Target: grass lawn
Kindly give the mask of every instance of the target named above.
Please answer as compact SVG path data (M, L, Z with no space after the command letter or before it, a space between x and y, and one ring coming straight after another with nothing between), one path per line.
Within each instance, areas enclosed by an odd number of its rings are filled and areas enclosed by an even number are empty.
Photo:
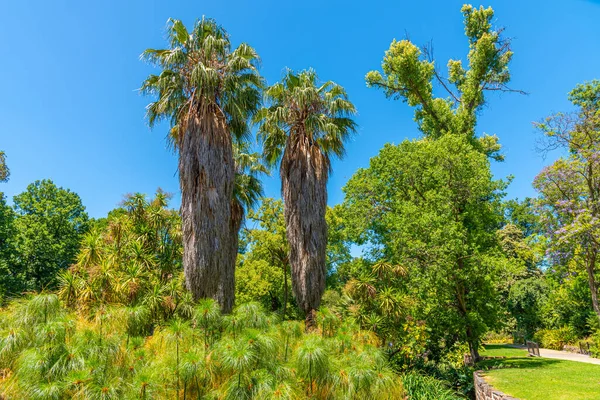
M502 356L507 357L527 357L528 354L526 350L510 347L506 345L498 344L491 344L489 345L485 345L485 350L481 351L480 354L481 356L496 357Z
M486 380L495 388L505 393L523 400L583 400L600 399L600 365L589 364L578 362L541 358L522 357L527 354L524 350L510 348L500 345L490 345L482 355L512 357L501 360L487 360L480 363L481 367L497 366L502 368L485 371Z

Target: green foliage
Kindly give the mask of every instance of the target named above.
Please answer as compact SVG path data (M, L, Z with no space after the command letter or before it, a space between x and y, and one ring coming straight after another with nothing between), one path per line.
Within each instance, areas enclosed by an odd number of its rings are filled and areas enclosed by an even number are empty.
M236 270L236 298L241 303L252 301L259 301L266 307L278 309L282 307L284 290L283 285L283 269L275 267L264 260L260 260L246 259Z
M169 138L177 150L190 116L198 112L200 105L206 110L217 108L224 114L231 134L239 140L250 134L247 121L260 105L260 89L264 83L257 70L259 59L254 49L244 42L232 50L228 33L212 19L203 18L196 22L190 32L180 20L169 19L167 30L170 49L147 49L141 57L162 70L159 75L150 75L142 84L141 91L146 94L156 96L157 100L149 104L147 111L148 121L151 127L161 120L169 120L171 127Z
M551 165L543 169L535 179L534 186L539 193L538 205L548 240L547 259L552 267L562 269L568 263L575 274L581 274L587 276L593 309L600 320L600 310L596 270L596 262L600 248L598 242L600 235L600 205L598 201L600 193L597 172L600 161L600 105L597 97L600 92L600 81L596 80L579 85L569 93L569 100L578 108L573 113L558 113L549 117L536 125L543 134L546 141L543 145L543 150L552 150L558 148L568 151L568 156L560 158Z
M0 192L0 305L5 297L17 293L22 289L22 283L24 279L21 270L16 267L15 262L16 251L15 244L15 215L11 207L6 204L6 200L4 193Z
M255 152L251 152L249 142L242 142L240 143L234 143L233 150L233 155L235 166L235 179L233 193L233 198L242 208L244 212L256 206L263 195L263 188L262 183L259 178L261 174L269 175L269 170L262 162L260 154Z
M414 372L404 375L402 381L409 400L455 400L462 399L457 394L448 387L448 384L433 377Z
M501 198L505 183L492 180L487 157L473 148L464 137L448 135L435 140L406 141L397 146L386 145L377 157L372 158L369 169L361 169L353 176L344 189L346 195L345 204L350 234L360 243L371 244L373 257L383 257L408 269L407 284L416 295L421 306L417 318L427 322L433 348L445 342L448 347L459 338L476 348L483 334L497 323L498 307L495 279L498 274L498 244L495 232L501 220Z
M55 288L57 284L57 277L58 273L65 270L76 261L82 235L88 230L88 217L78 195L69 190L58 187L50 180L35 181L28 186L26 191L14 197L14 207L17 217L15 221L16 236L15 238L17 258L11 268L23 271L24 288L28 290L40 290L44 288Z
M517 281L510 289L508 300L508 308L511 314L516 320L516 328L526 339L530 339L533 335L543 324L543 308L547 299L549 289L544 280L538 277L533 277Z
M249 222L253 227L244 231L242 239L244 243L243 253L239 255L236 271L236 296L241 302L258 301L265 307L274 311L279 310L283 313L294 312L286 307L291 300L290 275L290 268L288 256L289 248L286 235L282 201L269 198L264 198L258 210L250 210L247 217Z
M337 206L327 208L326 214L327 230L327 243L326 266L328 275L327 278L328 287L335 287L342 286L347 280L344 276L339 274L339 271L347 268L348 264L352 263L353 259L350 250L351 242L347 236L347 222L344 215L344 211L342 205L335 205Z
M387 97L404 100L410 106L415 108L415 119L425 136L431 138L438 138L446 134L458 134L469 140L474 147L497 160L503 159L497 137L486 135L477 138L475 131L477 115L485 105L485 93L491 91L511 91L507 86L510 79L508 66L513 54L510 48L510 40L502 36L502 30L492 28L494 13L492 8L476 8L470 5L464 5L461 10L464 17L465 34L469 42L468 68L464 67L461 60L449 60L447 64L448 68L448 78L444 78L436 69L431 48L420 49L409 40L393 41L386 52L382 65L383 73L379 71L370 71L365 78L368 86L382 89ZM434 96L434 82L450 97L444 98Z
M282 159L287 148L291 157L298 157L303 141L308 140L309 151L322 154L325 169L330 169L330 156L342 157L344 153L344 143L356 130L356 124L352 118L356 113L355 107L349 100L344 88L331 81L320 83L314 70L307 70L296 73L288 68L281 82L274 84L265 91L265 95L269 102L268 106L261 109L255 117L255 121L260 123L258 134L259 139L263 145L263 154L268 164L273 166ZM296 130L296 124L303 122L302 130Z
M541 233L542 227L540 223L540 218L536 210L535 203L535 199L527 197L522 202L517 199L511 199L505 202L505 211L507 223L515 225L519 227L523 233L523 237L529 237L533 235Z
M239 250L235 272L237 307L231 312L211 298L196 301L184 287L182 268L183 243L193 236L216 237L195 229L211 217L207 212L183 216L197 218L183 241L180 213L168 208L169 195L159 190L152 200L136 192L105 218L90 221L78 196L46 180L33 183L8 206L0 192L0 304L23 291L34 291L0 309L0 398L13 399L381 399L459 399L473 394L473 367L463 365L466 351L476 360L482 340L506 341L509 333L537 341L543 347L561 350L588 335L593 354L600 355L600 308L598 304L597 263L600 239L600 80L580 84L568 95L576 111L555 114L536 124L546 140L542 150L564 149L566 153L534 179L539 198L502 201L508 180L494 180L489 162L503 159L497 136L479 132L477 119L490 92L509 92L511 43L494 24L494 10L464 4L462 11L469 52L462 60L448 60L446 78L436 68L432 47L419 48L409 40L393 41L383 58L381 70L367 73L366 84L383 90L387 98L401 99L412 108L423 139L385 145L367 168L358 170L344 188L344 204L327 207L326 183L331 170L331 157L344 155L344 142L356 131L355 108L342 87L331 81L320 83L314 70L286 71L281 81L265 90L266 104L260 108L264 82L258 72L258 55L244 42L233 50L228 33L213 20L203 17L189 31L178 19L167 22L168 49L147 49L142 57L161 70L144 81L141 91L156 97L147 109L149 125L170 122L169 142L180 155L180 175L194 211L202 201L191 199L216 187L230 188L217 197L231 200L231 213L213 214L213 225L231 226L230 248ZM490 373L502 385L544 366L555 381L564 376L584 377L589 386L591 373L556 362L520 359L524 350L487 346L484 355L512 356L505 364L521 368L516 374L504 369ZM224 145L225 169L232 182L210 182L198 179L198 169L224 167L206 162L196 139L210 130ZM280 161L285 202L263 197L260 176ZM219 280L219 300L233 304L233 285L225 286ZM251 147L249 120L258 124L259 150ZM0 150L0 183L9 179L5 153ZM215 248L197 243L189 248L210 257ZM362 246L364 257L352 258L351 245ZM589 394L588 386L576 388L574 398ZM297 319L304 310L311 333ZM217 146L201 148L214 156ZM476 367L499 366L487 360Z
M121 208L111 211L105 221L96 224L83 238L75 266L60 274L58 295L69 306L83 310L91 310L110 305L127 305L127 325L131 335L147 332L153 324L177 314L190 316L190 293L184 292L181 274L181 256L182 252L180 219L176 211L168 209L169 195L159 190L153 199L148 200L146 196L138 193L126 197Z
M254 121L260 124L256 133L263 148L263 156L271 167L279 163L282 182L282 196L285 203L284 212L289 251L289 262L292 279L292 287L297 305L306 316L307 327L312 325L314 313L319 306L326 284L327 232L327 183L331 169L331 157L343 157L345 151L344 144L356 130L356 124L353 118L356 113L355 107L350 101L344 88L332 81L320 82L315 71L311 69L296 73L288 69L281 81L265 90L266 105L256 114Z
M546 281L550 287L547 300L543 305L543 310L544 328L556 329L566 325L573 327L579 336L586 336L593 332L593 327L597 326L598 322L589 323L591 315L595 315L597 322L598 318L593 308L592 297L590 291L588 277L580 273L580 267L575 259L572 260L563 265L557 265L545 272Z
M415 120L425 137L422 141L404 142L398 146L388 145L372 160L369 169L357 171L345 188L350 234L358 243L372 244L371 258L386 259L409 267L410 288L415 288L427 316L433 347L444 346L449 349L456 340L468 342L473 359L478 359L477 348L484 332L498 323L499 301L496 284L501 272L511 266L499 251L498 239L494 233L501 223L501 200L506 183L492 180L488 158L503 160L497 137L476 134L477 116L486 104L485 93L491 91L513 91L507 87L510 77L508 66L512 56L510 41L502 36L502 30L492 28L494 10L464 5L461 10L469 46L466 68L459 59L448 61L448 78L444 78L436 69L431 46L420 49L409 40L393 41L382 62L382 71L371 71L366 76L367 86L383 89L387 97L403 100L415 109ZM450 97L444 98L434 96L434 83Z
M5 379L0 380L0 395L7 399L71 399L163 399L186 398L233 399L364 399L401 398L403 394L400 380L387 365L383 353L373 343L372 338L353 325L346 323L331 335L303 334L302 323L289 321L281 323L278 317L265 312L257 303L242 304L229 316L223 317L215 300L206 300L196 305L193 317L187 318L176 317L163 322L148 338L130 336L127 320L131 310L122 306L105 307L102 316L74 314L62 306L55 294L43 294L14 302L0 313L0 368L6 372ZM340 347L339 331L352 338L352 347Z
M10 171L6 164L6 155L4 151L0 151L0 182L5 182L9 179L10 173Z
M541 248L541 242L536 235L525 236L522 225L510 222L506 222L502 228L497 231L497 236L502 252L502 257L498 258L499 268L499 273L496 279L496 286L500 295L500 303L505 315L499 329L503 331L512 331L515 337L528 338L542 325L541 317L543 313L542 309L546 300L545 292L536 292L542 288L546 288L545 281L539 267L543 258Z
M236 271L236 297L240 303L251 301L258 301L266 308L275 311L280 311L291 317L297 316L297 312L293 308L289 308L288 304L293 303L290 284L290 268L288 256L289 248L286 233L283 205L283 201L270 198L263 198L257 210L249 210L247 218L247 227L243 231L240 240L243 244L239 255ZM340 206L327 208L326 217L328 227L326 264L328 275L328 283L330 287L338 287L348 279L347 275L337 273L353 261L350 253L350 243L346 235L345 220Z
M587 343L589 344L590 348L591 356L596 358L600 358L600 329L598 329L588 338Z
M533 338L540 346L540 347L557 350L563 350L566 345L576 345L578 337L573 327L564 325L563 327L556 329L541 329L534 334Z
M529 274L533 274L537 272L537 266L541 257L539 255L531 236L526 237L519 226L511 223L507 223L497 232L499 243L507 259L513 266L513 275L517 275L525 276Z
M348 281L345 286L343 292L345 296L343 306L346 310L347 317L352 318L364 329L370 330L377 334L381 340L382 344L389 347L389 356L397 365L404 369L414 366L426 349L427 332L424 321L414 319L416 301L414 297L408 294L409 289L406 284L408 270L404 267L384 262L378 262L368 269L363 271Z

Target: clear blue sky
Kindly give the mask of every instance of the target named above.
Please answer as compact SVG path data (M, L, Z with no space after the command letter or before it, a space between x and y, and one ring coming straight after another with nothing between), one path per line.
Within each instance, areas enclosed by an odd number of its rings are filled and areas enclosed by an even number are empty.
M329 189L329 201L332 205L342 200L341 188L357 168L364 167L386 142L397 142L418 136L411 109L401 102L386 100L382 93L364 86L364 73L379 67L383 54L393 38L402 39L407 32L417 45L433 40L437 61L443 68L448 58L464 58L467 51L460 10L463 1L391 1L387 2L315 1L292 2L276 1L63 1L4 0L0 6L1 89L0 104L0 149L6 151L12 174L10 182L0 186L9 198L25 189L33 180L47 178L80 194L91 216L102 217L129 192L152 193L158 186L177 194L176 158L165 146L166 127L149 130L144 120L144 108L148 101L135 91L151 69L137 58L146 47L164 47L164 26L169 17L181 18L188 25L204 14L218 20L230 33L234 44L244 40L256 48L262 59L262 73L271 84L279 79L284 67L296 69L314 67L322 79L334 80L345 87L358 109L359 133L347 147L347 158L335 162ZM536 135L531 123L553 112L569 108L565 95L576 83L600 77L600 0L531 1L498 0L481 3L495 8L497 24L506 27L506 34L513 38L512 86L530 92L529 96L506 94L492 97L479 122L478 131L498 134L504 147L506 162L492 166L497 177L516 176L508 192L510 197L533 196L531 181L546 162L534 150ZM277 173L266 182L267 196L278 196L280 189Z

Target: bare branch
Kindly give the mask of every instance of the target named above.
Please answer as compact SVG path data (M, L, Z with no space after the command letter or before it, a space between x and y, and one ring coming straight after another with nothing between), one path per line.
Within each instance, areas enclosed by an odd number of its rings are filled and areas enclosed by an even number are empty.
M434 75L437 80L450 96L454 99L455 103L460 104L461 100L457 96L446 84L447 78L444 78L439 72L435 63L435 60L433 55L434 51L433 45L433 41L431 41L423 47L423 54L425 55L429 62L433 63L434 67Z

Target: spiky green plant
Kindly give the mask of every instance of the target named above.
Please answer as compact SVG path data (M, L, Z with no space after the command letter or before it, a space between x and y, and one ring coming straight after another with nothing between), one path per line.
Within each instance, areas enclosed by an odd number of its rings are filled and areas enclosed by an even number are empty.
M316 390L318 390L320 385L326 382L329 376L330 363L328 350L322 338L314 334L309 334L302 342L298 348L296 355L296 365L300 376L305 380L307 387L306 392L311 397Z
M218 303L212 299L203 299L198 302L195 308L193 315L193 320L195 325L203 330L204 348L207 349L214 332L221 326L221 316Z
M133 323L146 319L140 306L120 306L100 304L83 313L79 307L66 308L46 294L15 302L0 312L0 339L4 345L0 353L0 370L8 372L5 379L0 380L0 395L10 399L50 398L55 399L182 399L208 398L241 399L299 399L308 397L319 400L401 398L400 378L394 375L371 332L360 331L357 325L343 323L333 335L305 334L302 321L280 321L255 303L238 306L230 316L222 317L216 300L208 299L195 307L192 318L172 317L158 326L146 337L132 336ZM342 333L350 337L350 345L340 347ZM222 320L236 321L235 328L223 326ZM210 333L209 339L203 342L206 332Z
M176 368L175 372L177 384L176 393L177 398L179 397L180 387L180 346L181 342L189 330L189 325L188 323L177 318L171 320L167 328L167 337L171 341L175 343L176 364Z

